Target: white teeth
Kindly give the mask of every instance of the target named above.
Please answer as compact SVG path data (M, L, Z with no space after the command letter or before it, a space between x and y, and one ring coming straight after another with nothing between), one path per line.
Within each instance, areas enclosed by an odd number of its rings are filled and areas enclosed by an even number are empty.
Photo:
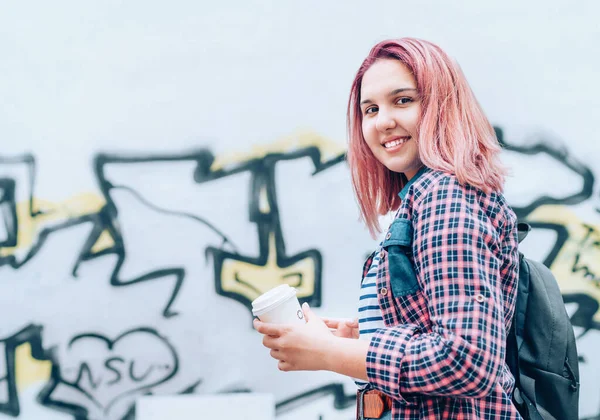
M395 147L399 145L404 143L410 139L410 137L406 137L400 139L384 143L383 147L388 148Z

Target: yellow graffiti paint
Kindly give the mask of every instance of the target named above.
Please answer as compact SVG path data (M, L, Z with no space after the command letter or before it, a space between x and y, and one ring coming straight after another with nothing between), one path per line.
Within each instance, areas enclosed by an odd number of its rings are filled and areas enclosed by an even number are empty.
M260 266L239 261L231 260L224 261L221 276L221 286L224 292L232 292L243 296L252 301L261 294L274 287L283 284L288 284L296 288L298 297L308 297L313 295L315 291L315 268L314 261L308 257L288 267L280 267L277 263L277 253L274 234L270 236L269 243L268 257L265 266Z
M263 158L267 155L273 153L289 153L309 147L316 147L320 150L322 162L337 157L345 152L345 148L338 143L334 142L311 131L300 131L266 145L254 145L251 150L245 153L234 153L216 157L211 167L212 171L221 170L231 165L255 159Z
M30 343L23 343L15 349L15 369L16 385L18 390L21 391L36 383L49 381L52 365L51 361L41 361L32 357Z
M577 270L578 267L587 266L592 273L600 273L600 225L594 225L581 221L578 216L565 206L554 205L552 206L543 206L534 211L526 220L531 221L552 223L564 226L568 232L568 239L562 247L550 268L557 279L562 293L585 293L600 303L600 284L598 278L586 277L584 270ZM594 316L595 320L600 322L600 310Z
M105 205L105 201L101 196L91 193L83 193L59 203L53 203L49 201L34 198L32 205L35 212L41 211L42 213L32 217L30 210L28 201L17 203L16 210L18 225L17 245L14 247L7 247L0 249L0 256L12 255L18 250L24 249L31 246L36 239L38 233L41 228L77 217L96 213ZM113 246L113 240L106 231L100 238L94 246L93 251L97 252Z
M91 250L94 254L103 250L108 249L114 246L114 241L112 237L109 232L106 230L104 231L103 231L94 245Z

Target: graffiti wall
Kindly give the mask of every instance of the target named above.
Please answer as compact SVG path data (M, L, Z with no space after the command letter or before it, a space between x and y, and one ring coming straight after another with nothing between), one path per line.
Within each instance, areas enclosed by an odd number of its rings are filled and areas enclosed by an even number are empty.
M534 226L522 247L525 254L548 265L558 279L576 334L580 355L582 419L600 419L600 227L600 198L597 131L591 117L599 108L600 86L591 84L600 60L584 51L593 45L594 17L600 9L592 2L546 7L542 17L536 4L521 7L523 16L475 3L449 7L440 2L432 10L389 2L369 11L358 1L339 8L272 3L251 8L245 4L204 6L189 1L168 9L145 3L114 1L102 5L60 4L13 5L0 16L0 52L4 58L0 73L0 305L0 418L37 419L136 420L135 399L145 395L267 392L275 394L278 419L352 420L355 388L351 379L323 372L280 373L252 329L251 300L277 284L289 283L319 314L335 317L354 317L362 262L376 243L359 222L345 158L345 103L353 73L373 42L387 37L412 35L438 42L459 60L504 146L504 160L512 171L505 192L518 217ZM572 27L577 46L555 34L558 25ZM397 12L398 17L381 19L381 7Z

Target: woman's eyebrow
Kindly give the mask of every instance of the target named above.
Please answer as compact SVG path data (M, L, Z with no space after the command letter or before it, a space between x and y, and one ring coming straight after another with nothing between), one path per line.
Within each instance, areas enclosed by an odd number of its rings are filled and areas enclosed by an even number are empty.
M418 89L414 88L400 88L392 91L387 95L389 96L393 96L399 93L401 93L407 91L415 91Z

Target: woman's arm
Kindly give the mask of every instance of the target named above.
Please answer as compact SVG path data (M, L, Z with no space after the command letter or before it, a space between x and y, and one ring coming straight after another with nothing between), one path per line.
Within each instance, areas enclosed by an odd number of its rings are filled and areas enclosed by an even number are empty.
M264 323L258 320L254 320L254 326L257 331L264 335L262 344L271 349L271 356L279 361L278 366L281 371L308 370L326 370L367 381L366 366L366 358L369 342L353 338L336 336L330 329L335 323L331 321L326 323L314 313L305 302L303 309L307 323L303 325L281 325ZM354 325L355 321L349 321L347 325Z
M500 271L499 244L493 221L480 206L475 192L460 185L454 178L448 177L430 190L415 209L414 261L415 269L427 306L432 331L425 333L415 326L406 324L379 330L373 336L367 357L367 372L370 383L376 388L398 399L409 399L415 395L428 395L479 398L487 396L495 386L503 362L506 334L504 320L504 301ZM502 209L491 216L503 220ZM417 311L422 309L414 307L406 309ZM415 300L409 301L408 305L416 305Z

